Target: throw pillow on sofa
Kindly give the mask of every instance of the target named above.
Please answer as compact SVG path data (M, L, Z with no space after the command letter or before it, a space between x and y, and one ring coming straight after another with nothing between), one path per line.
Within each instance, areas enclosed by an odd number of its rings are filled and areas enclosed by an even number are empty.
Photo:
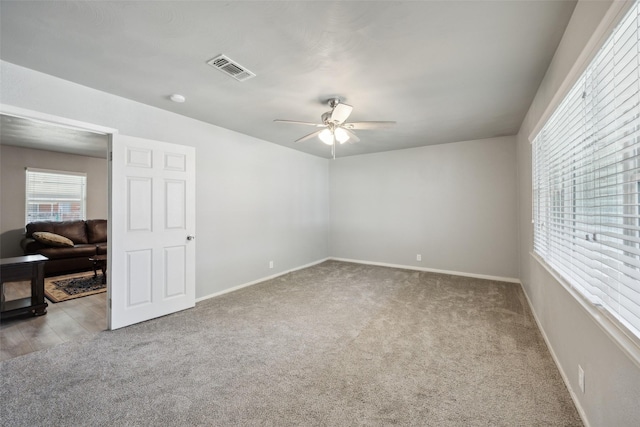
M69 239L63 236L56 234L48 232L34 232L32 235L34 239L42 243L50 246L59 247L72 247L74 246L73 242Z

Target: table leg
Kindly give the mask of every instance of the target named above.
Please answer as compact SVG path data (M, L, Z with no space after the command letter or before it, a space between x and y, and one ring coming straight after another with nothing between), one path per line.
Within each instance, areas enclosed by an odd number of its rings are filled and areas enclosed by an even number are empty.
M38 305L39 307L34 310L34 314L37 316L46 314L47 310L47 304L45 303L44 286L44 263L39 263L33 266L32 271L31 291L32 293L32 305Z

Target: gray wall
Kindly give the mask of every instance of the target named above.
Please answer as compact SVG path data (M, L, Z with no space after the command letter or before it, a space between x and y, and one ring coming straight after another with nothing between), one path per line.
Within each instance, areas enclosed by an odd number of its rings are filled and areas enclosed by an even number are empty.
M2 61L0 65L0 91L2 103L62 117L117 129L122 134L193 146L197 156L196 196L197 244L196 297L203 297L240 285L324 259L328 256L328 161L215 126L56 78ZM269 260L274 260L274 269L269 269ZM217 107L213 104L211 114L215 116Z
M87 173L87 219L106 219L108 215L108 198L107 194L108 176L107 161L103 159L65 154L55 152L22 148L9 146L0 146L0 257L4 258L23 255L19 243L24 234L25 220L25 168L30 167L63 171L82 172ZM108 148L105 141L105 153Z
M528 138L554 98L573 67L583 65L585 57L582 53L612 3L608 2L580 1L577 6L561 43L518 135L517 141L519 208L519 231L520 277L537 319L571 392L588 424L592 426L638 426L640 421L640 368L596 322L593 317L532 255L531 192L531 148ZM578 363L585 370L585 394L581 392L578 386Z
M335 257L507 278L517 278L517 231L516 158L515 137L498 138L454 143L337 159L330 164L330 203L331 215L330 254ZM422 262L416 260L416 254L422 254Z

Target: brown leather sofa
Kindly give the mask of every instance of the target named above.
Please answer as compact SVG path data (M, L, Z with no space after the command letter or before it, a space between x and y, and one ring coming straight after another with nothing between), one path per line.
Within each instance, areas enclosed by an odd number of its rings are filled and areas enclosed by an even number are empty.
M89 270L93 270L93 262L88 259L95 255L107 255L107 220L97 219L93 220L60 221L62 222L48 221L33 222L26 225L26 233L21 245L25 255L40 254L50 259L45 264L45 277ZM36 232L47 232L66 237L73 242L73 247L63 247L51 246L34 239L32 234Z

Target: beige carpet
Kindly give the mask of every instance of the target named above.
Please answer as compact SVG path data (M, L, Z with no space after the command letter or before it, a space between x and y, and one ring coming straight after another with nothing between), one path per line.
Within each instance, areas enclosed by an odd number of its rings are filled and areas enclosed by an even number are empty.
M0 415L3 425L20 426L53 425L88 425L340 426L363 425L462 426L578 426L582 423L532 318L519 285L513 284L331 261L197 304L196 308L114 332L105 332L88 341L68 344L2 362L0 385Z

